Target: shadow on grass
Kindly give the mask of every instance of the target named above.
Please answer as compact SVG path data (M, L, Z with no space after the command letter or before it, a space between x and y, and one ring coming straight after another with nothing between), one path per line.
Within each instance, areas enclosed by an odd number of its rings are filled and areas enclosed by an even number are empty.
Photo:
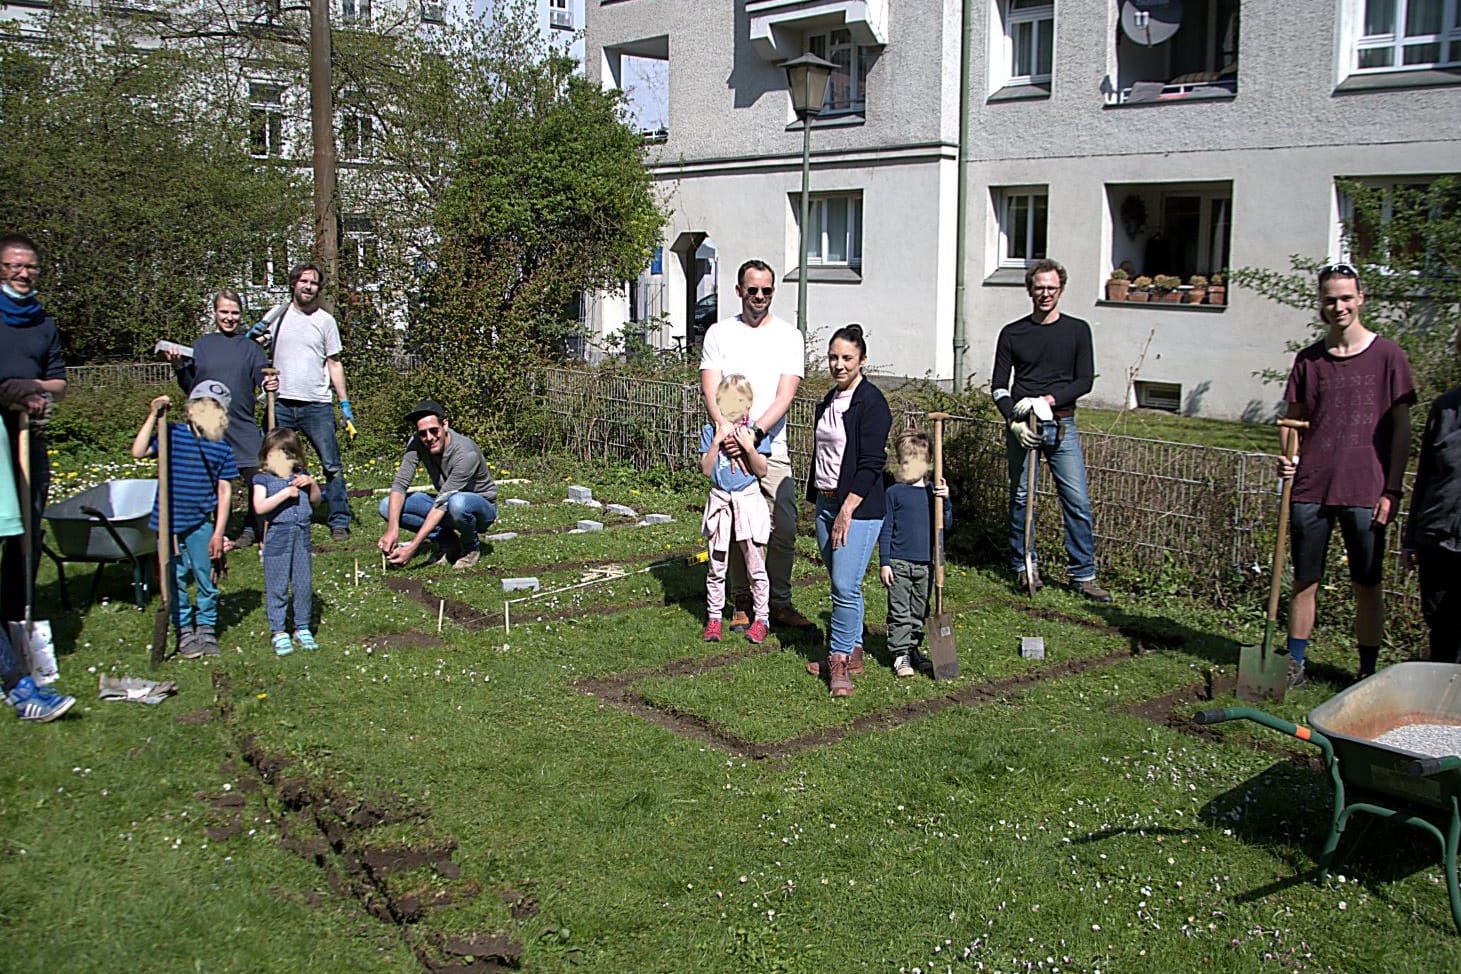
M1114 631L1127 639L1133 653L1160 650L1177 650L1202 658L1215 665L1236 666L1241 648L1239 641L1222 634L1198 629L1167 616L1148 614L1115 605L1108 604L1094 607L1094 612Z

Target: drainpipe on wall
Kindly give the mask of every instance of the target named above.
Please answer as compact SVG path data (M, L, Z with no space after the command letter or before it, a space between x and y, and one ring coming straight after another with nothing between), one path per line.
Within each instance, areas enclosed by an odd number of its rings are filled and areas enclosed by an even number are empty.
M965 317L966 250L968 183L968 156L970 132L970 93L972 81L972 56L973 22L975 0L963 0L960 58L959 131L957 162L956 231L954 323L953 348L953 392L957 394L963 391L965 381L964 372L964 359L968 348Z

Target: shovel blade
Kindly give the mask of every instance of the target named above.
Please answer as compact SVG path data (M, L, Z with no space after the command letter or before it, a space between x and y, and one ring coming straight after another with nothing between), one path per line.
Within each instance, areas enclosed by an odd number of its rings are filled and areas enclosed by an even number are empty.
M951 613L945 612L932 615L928 621L928 654L933 664L935 680L949 680L957 677L960 671L957 654Z
M1263 701L1282 702L1287 688L1289 655L1276 652L1267 643L1260 645L1245 645L1240 648L1239 668L1236 695L1241 700L1250 702Z

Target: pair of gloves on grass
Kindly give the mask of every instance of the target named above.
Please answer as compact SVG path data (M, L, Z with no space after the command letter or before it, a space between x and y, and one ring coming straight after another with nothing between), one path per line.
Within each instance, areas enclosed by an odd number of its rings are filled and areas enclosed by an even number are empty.
M1013 419L1009 426L1010 431L1024 449L1029 450L1038 447L1042 439L1037 430L1031 428L1027 418L1032 412L1041 422L1054 422L1054 416L1051 405L1042 397L1026 397L1015 403L1012 413Z

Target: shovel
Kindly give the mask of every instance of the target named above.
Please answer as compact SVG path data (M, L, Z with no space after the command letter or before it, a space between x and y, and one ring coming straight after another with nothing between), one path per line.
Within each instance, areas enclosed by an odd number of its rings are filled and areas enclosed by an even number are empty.
M1037 475L1037 447L1027 450L1026 471L1026 502L1024 518L1023 552L1026 587L1027 594L1032 597L1038 592L1039 582L1034 559L1034 548L1033 529ZM1028 423L1032 431L1039 433L1038 418L1032 411L1028 418ZM1043 659L1043 640L1040 647Z
M276 405L277 391L272 389L266 392L266 432L272 432L276 425ZM265 378L278 378L279 369L271 367L267 367L261 370Z
M933 552L935 569L935 600L932 614L926 623L929 656L933 664L935 680L946 680L956 678L960 672L951 615L944 604L944 549L943 545L944 501L942 497L935 496ZM942 455L943 423L950 415L941 411L927 414L934 424L933 460L935 486L943 483L943 460Z
M158 516L157 545L160 603L155 617L150 650L150 663L154 668L161 664L166 654L170 621L170 607L172 595L171 554L173 543L170 521L170 461L169 438L166 415L171 403L163 402L157 408Z
M1290 512L1292 478L1285 477L1282 484L1277 533L1275 541L1267 616L1262 644L1258 646L1247 645L1241 646L1236 694L1239 700L1249 701L1270 700L1281 703L1287 688L1289 655L1274 650L1273 643L1277 620L1284 560L1286 552ZM1299 431L1308 427L1307 421L1282 419L1278 423L1282 430L1281 437L1285 457L1291 460L1298 452Z
M17 490L22 516L21 550L24 568L24 614L21 623L8 623L12 643L29 672L38 683L48 683L56 680L56 659L49 635L50 629L48 622L36 622L33 618L34 586L34 569L33 506L31 480L31 441L29 413L23 406L18 416L17 461L16 467L19 475Z

